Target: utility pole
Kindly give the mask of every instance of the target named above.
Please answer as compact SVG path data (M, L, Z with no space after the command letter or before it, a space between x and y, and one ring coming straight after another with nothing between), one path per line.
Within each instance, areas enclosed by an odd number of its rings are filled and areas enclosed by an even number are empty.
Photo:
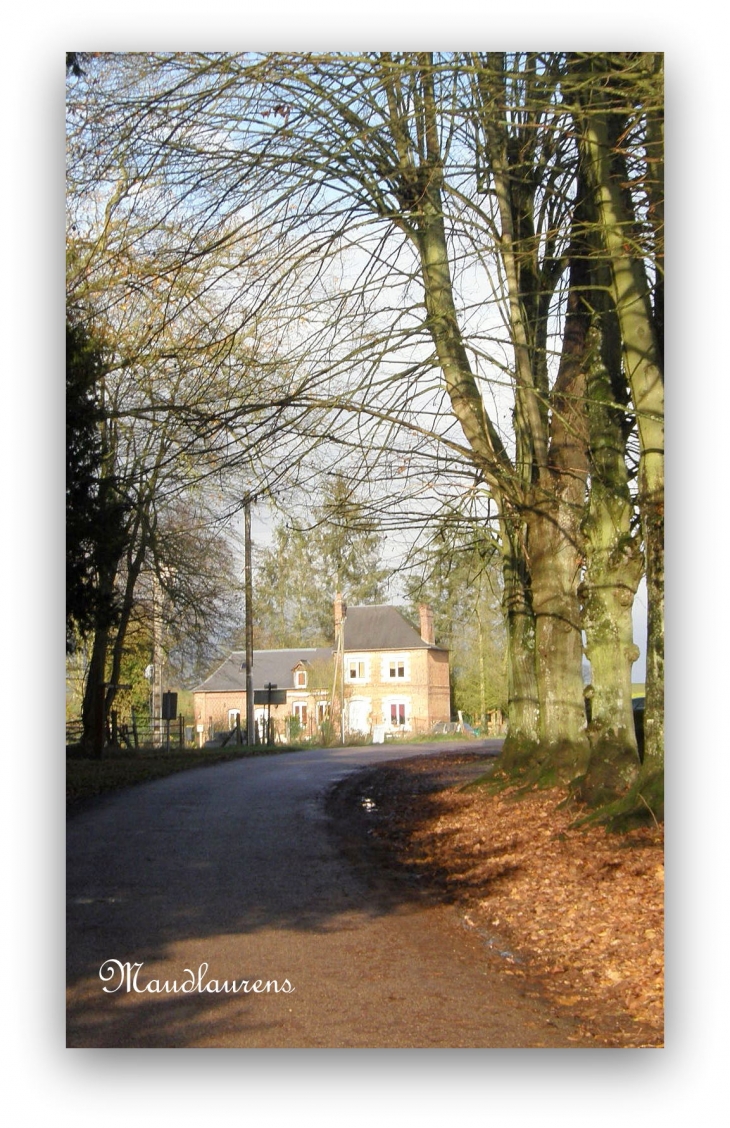
M335 621L336 641L337 645L335 663L335 687L337 684L338 672L340 681L339 687L340 703L340 731L342 743L344 746L346 734L345 697L344 640L345 626L347 607L338 589L335 599ZM333 685L333 700L334 702L335 689Z
M344 645L345 615L343 615L340 632L340 641L339 645L340 655L341 697L341 740L344 747L346 739L345 693Z
M247 743L250 748L254 746L254 701L253 678L253 616L252 607L253 601L252 586L251 539L251 522L250 497L246 496L244 507L244 549L245 595L246 644L246 723Z
M153 746L158 746L163 741L162 728L163 661L162 632L162 591L158 577L156 573L153 577L153 651L151 689L151 714L152 742Z

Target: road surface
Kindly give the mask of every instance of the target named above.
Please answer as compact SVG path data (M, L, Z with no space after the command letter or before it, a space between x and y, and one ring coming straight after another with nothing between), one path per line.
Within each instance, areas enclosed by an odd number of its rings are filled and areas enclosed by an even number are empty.
M554 1014L543 1000L523 994L479 938L461 926L456 909L379 891L339 852L324 813L324 797L333 783L357 768L429 751L423 746L385 746L300 752L247 759L182 773L116 794L69 820L67 840L68 950L68 1047L373 1048L560 1046L582 1044L570 1019ZM441 743L430 750L439 755L447 749Z

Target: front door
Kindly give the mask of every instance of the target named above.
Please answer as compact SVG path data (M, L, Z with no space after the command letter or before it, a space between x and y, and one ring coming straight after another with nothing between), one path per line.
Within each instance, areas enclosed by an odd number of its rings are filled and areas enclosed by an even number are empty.
M348 725L349 731L365 734L369 731L369 705L368 701L360 699L353 699L348 704Z

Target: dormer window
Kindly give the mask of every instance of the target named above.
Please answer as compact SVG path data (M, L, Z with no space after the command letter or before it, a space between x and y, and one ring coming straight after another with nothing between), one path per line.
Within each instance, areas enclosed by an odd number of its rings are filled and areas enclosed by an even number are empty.
M307 670L299 669L294 671L294 684L296 689L302 689L307 687Z

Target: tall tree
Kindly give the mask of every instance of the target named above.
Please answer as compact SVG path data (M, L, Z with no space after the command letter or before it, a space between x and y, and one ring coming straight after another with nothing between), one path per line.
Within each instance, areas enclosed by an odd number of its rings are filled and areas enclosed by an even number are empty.
M105 340L104 392L97 491L102 513L117 505L117 521L99 541L103 549L96 582L100 609L86 606L91 652L83 709L85 740L100 752L105 717L112 707L124 666L127 632L146 606L144 585L154 573L168 596L170 627L187 628L193 646L221 609L220 585L228 575L214 549L202 563L199 552L236 505L230 497L242 477L255 480L262 491L280 476L288 443L294 465L301 454L301 438L285 435L292 374L278 362L276 316L270 317L263 335L261 318L249 317L233 300L251 263L231 260L226 231L200 236L198 217L185 204L185 223L169 223L167 204L140 190L139 153L122 152L119 142L120 115L97 113L93 80L87 77L86 65L69 68L78 81L68 86L68 214L67 299L70 306L84 308L96 334ZM187 508L190 519L199 510L202 496L210 526L195 544L184 536L179 510ZM215 509L210 502L224 466L228 477ZM104 166L98 155L109 156L108 138L114 140L110 163ZM71 506L70 530L80 511L77 499ZM114 616L101 614L102 603L114 608ZM69 457L73 463L80 455L69 443ZM95 59L95 66L105 67L104 57Z
M649 614L646 689L645 754L637 789L643 802L658 810L663 801L664 577L664 430L663 309L663 56L639 53L571 56L569 92L574 100L574 111L587 171L594 195L598 231L621 342L623 365L636 418L639 447L638 496L645 555Z
M388 571L380 561L382 538L373 527L363 507L353 495L351 487L340 475L329 482L328 491L318 505L295 507L290 517L274 526L274 545L258 552L256 572L257 603L255 624L258 646L281 647L323 645L334 643L333 601L338 591L350 605L380 603L384 598Z
M66 602L67 650L73 650L78 640L89 636L98 621L112 622L115 612L113 594L104 580L108 560L117 552L122 512L104 473L103 409L101 399L101 386L106 364L103 347L90 336L78 315L72 314L66 325Z
M113 263L121 294L130 248L146 243L145 275L169 285L165 264L176 263L175 280L213 276L209 291L197 283L174 290L170 309L193 309L195 326L211 321L206 291L250 325L268 302L277 299L277 346L287 358L287 375L273 399L279 435L293 416L302 450L324 440L336 456L359 449L367 471L383 463L394 437L406 434L440 456L444 482L461 491L466 466L490 498L501 542L510 675L510 757L565 780L585 770L591 754L582 703L581 628L598 657L598 559L617 561L606 535L611 477L601 451L601 428L626 417L610 346L601 354L613 381L608 411L585 408L607 386L591 363L597 334L606 342L612 334L599 303L586 297L605 285L581 260L580 226L601 233L596 262L608 263L623 354L622 371L636 385L616 276L622 274L600 190L587 127L602 117L583 108L593 83L565 53L308 55L159 55L111 60L85 125L94 141L78 164L84 174L102 184L106 215L124 222L94 226L89 264ZM596 661L594 674L615 684L599 699L621 701L621 727L626 728L626 658ZM226 403L226 435L233 435L248 411L234 396ZM658 148L659 118L642 112L645 151ZM623 530L630 508L630 487L615 465ZM623 626L605 633L604 649L626 650ZM614 145L607 200L622 182ZM585 521L588 493L602 476L606 499L592 493L593 519ZM652 230L657 232L661 200L647 190ZM625 428L607 443L626 462ZM623 66L623 101L637 79ZM596 191L593 220L578 213ZM622 597L632 598L634 553ZM598 99L615 97L602 75Z

